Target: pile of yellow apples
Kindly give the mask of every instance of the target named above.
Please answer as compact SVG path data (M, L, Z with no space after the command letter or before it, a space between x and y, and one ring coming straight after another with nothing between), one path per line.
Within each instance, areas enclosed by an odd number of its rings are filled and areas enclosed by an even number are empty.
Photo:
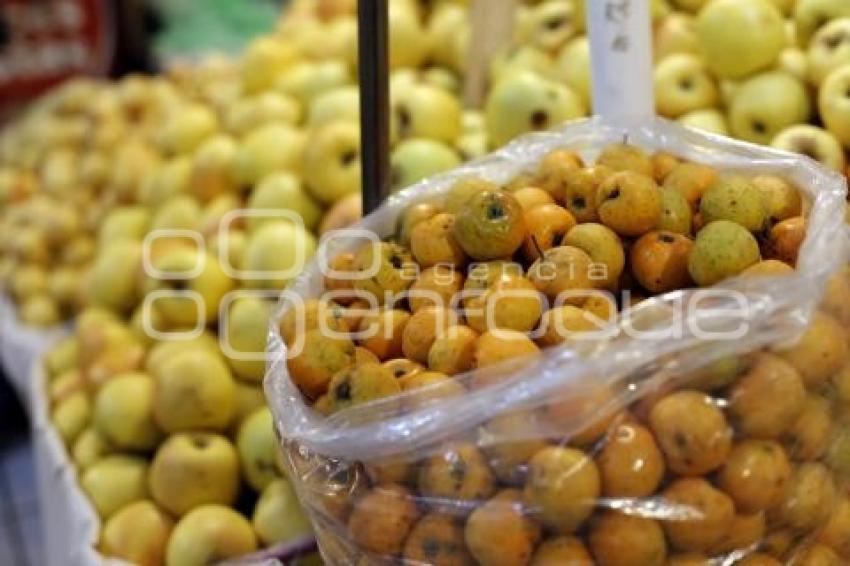
M263 352L273 298L315 252L321 233L348 225L360 216L360 151L355 0L295 0L269 35L255 39L237 59L214 57L153 76L132 75L116 81L77 79L36 100L21 117L0 131L0 283L25 324L44 328L74 318L75 334L46 357L47 395L53 422L68 447L83 486L104 521L100 550L145 564L195 564L212 556L223 559L302 534L308 529L288 484L274 464L275 439L260 385L264 362L243 354ZM659 114L699 128L805 153L840 171L850 139L850 2L840 0L653 0L656 103ZM390 0L392 180L397 189L483 155L522 134L586 116L591 109L589 48L585 33L583 0L525 1L518 7L514 40L490 61L488 91L481 108L466 108L461 99L471 37L468 0ZM168 334L192 331L198 336L175 344ZM211 524L235 534L218 537Z

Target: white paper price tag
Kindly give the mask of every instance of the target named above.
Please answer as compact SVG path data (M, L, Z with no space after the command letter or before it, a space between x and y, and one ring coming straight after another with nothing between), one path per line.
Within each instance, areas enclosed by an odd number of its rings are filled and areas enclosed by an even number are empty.
M587 2L588 29L591 52L593 87L593 109L595 114L611 117L632 116L649 116L654 114L654 101L651 77L652 77L650 0L592 0Z

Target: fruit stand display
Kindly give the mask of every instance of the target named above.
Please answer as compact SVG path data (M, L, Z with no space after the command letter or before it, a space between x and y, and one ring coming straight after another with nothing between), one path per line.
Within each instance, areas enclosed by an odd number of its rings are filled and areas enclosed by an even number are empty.
M303 484L298 455L288 451L282 462L262 387L265 347L274 301L317 252L321 236L360 218L361 162L355 0L305 0L292 2L273 35L257 38L238 59L215 57L156 76L129 76L114 82L81 79L67 83L31 105L25 114L0 132L0 278L10 306L3 311L2 361L29 393L40 449L42 484L55 501L74 501L55 513L48 534L55 564L70 544L82 565L106 555L147 564L190 564L235 558L269 546L286 556L307 549L310 530L287 475ZM471 182L438 215L426 205L413 208L400 227L398 256L435 272L434 264L482 255L452 241L453 226L465 224L461 200L483 188L497 195L498 203L535 226L534 233L513 230L526 271L548 248L575 247L563 261L600 261L623 275L642 298L695 282L707 285L740 271L785 272L795 265L813 195L795 200L796 190L814 190L779 157L765 152L794 183L761 173L724 183L700 204L723 161L700 153L688 163L662 152L649 159L640 147L673 149L669 140L628 140L595 165L557 152L497 183ZM844 0L653 0L655 103L659 114L693 127L808 155L844 175L846 170L850 9ZM514 40L489 62L489 86L480 109L462 103L471 32L466 1L390 0L391 184L400 189L477 158L525 133L587 116L591 108L590 57L582 0L525 1L517 10ZM460 383L438 377L467 370L487 329L469 322L442 343L445 364L430 368L431 343L396 369L431 368L409 387L427 386L438 397ZM616 170L637 168L662 188L659 199L595 208L596 190ZM302 389L320 412L332 412L383 393L379 383L347 400L324 396L328 375L308 366ZM356 487L380 485L383 472L407 487L372 490L403 510L408 491L407 464L377 468L352 467ZM339 351L341 359L371 368L402 346L392 340ZM340 515L317 513L312 497L300 487L327 546L343 541ZM649 217L662 210L664 223L631 230L610 220L646 205ZM429 515L421 530L452 539L459 533L457 523ZM418 317L412 306L384 321L395 333ZM848 291L845 273L829 286L832 307L839 308ZM714 249L728 247L750 253L719 268ZM357 315L350 302L332 310L353 331ZM546 316L578 325L576 304ZM535 287L530 275L503 283L505 292ZM401 210L396 202L391 214L379 211L382 237ZM494 362L514 352L496 339L489 347ZM363 257L339 256L334 269L347 271ZM518 347L524 352L561 341L552 336ZM643 194L643 177L625 183L621 190ZM733 228L700 231L714 220L733 220ZM807 407L834 403L813 389ZM726 218L739 196L753 206ZM491 476L492 490L522 485ZM793 463L826 462L821 451L813 458L790 456ZM722 145L718 138L687 137L689 143ZM575 174L568 198L555 186ZM504 427L521 429L524 420L511 415ZM731 380L751 369L746 357ZM353 372L338 379L376 379ZM652 429L651 414L634 425ZM707 254L689 267L683 257ZM444 282L436 273L421 285ZM73 330L55 329L65 321L73 322Z

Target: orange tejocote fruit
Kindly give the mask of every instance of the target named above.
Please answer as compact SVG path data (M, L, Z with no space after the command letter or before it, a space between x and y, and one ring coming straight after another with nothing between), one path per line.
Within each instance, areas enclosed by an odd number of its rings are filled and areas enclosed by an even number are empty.
M477 260L488 260L511 257L522 244L526 234L523 209L514 196L504 190L482 191L472 196L461 208L457 215L454 227L454 237L468 256Z

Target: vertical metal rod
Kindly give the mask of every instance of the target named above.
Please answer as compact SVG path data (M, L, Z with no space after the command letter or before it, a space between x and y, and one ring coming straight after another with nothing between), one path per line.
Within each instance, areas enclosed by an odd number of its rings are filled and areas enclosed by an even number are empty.
M367 214L376 209L388 196L390 187L389 162L389 138L390 118L388 32L388 0L358 0L358 50L360 93L361 152L363 214Z

